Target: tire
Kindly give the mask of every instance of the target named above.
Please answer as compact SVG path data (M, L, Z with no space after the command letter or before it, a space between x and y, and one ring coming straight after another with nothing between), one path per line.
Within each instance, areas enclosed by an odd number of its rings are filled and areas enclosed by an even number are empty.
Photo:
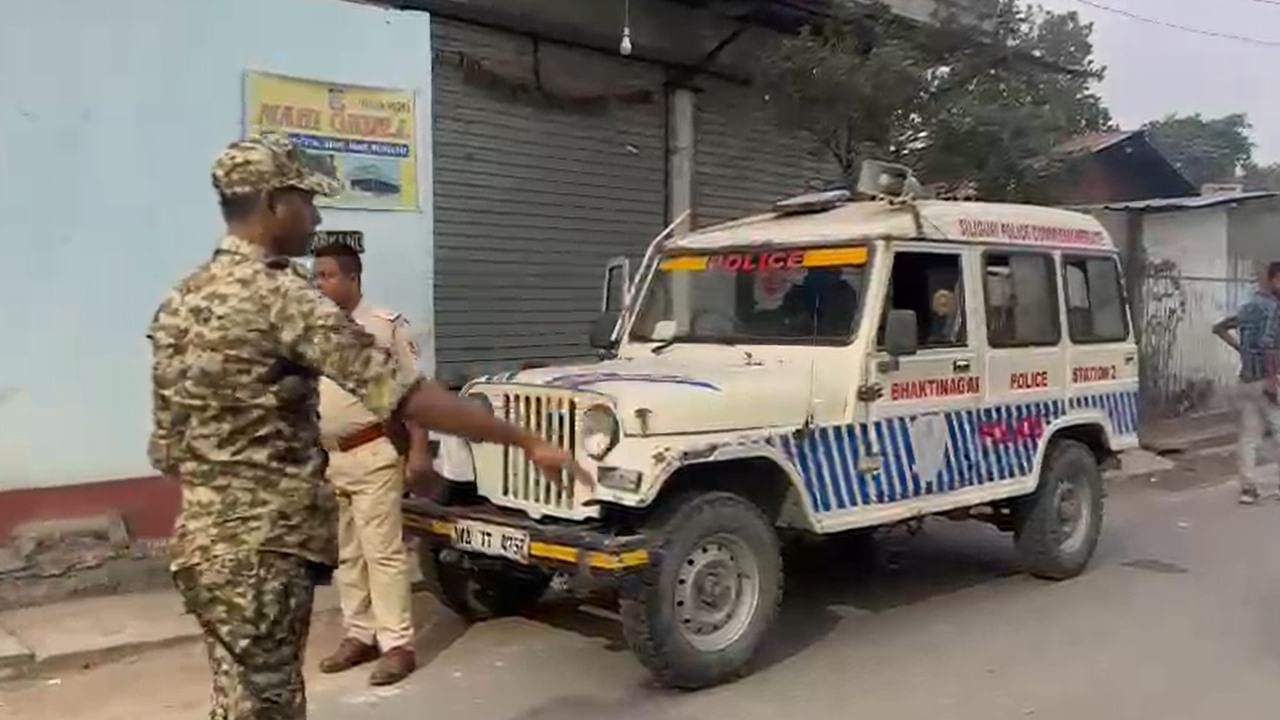
M1088 447L1075 440L1054 441L1048 450L1036 491L1015 505L1015 545L1026 570L1032 575L1046 579L1061 580L1077 576L1085 569L1095 550L1101 530L1103 517L1104 491L1102 476L1096 457Z
M496 569L467 567L460 563L440 562L438 550L423 547L419 556L424 586L447 607L470 622L478 622L495 618L525 613L538 604L549 585L550 578L543 574L521 574L517 572L504 572Z
M720 491L683 497L675 509L652 527L656 562L621 587L620 608L626 640L641 663L666 687L693 690L724 683L746 674L757 647L774 622L782 596L783 574L779 541L772 525L754 504L737 495ZM737 575L726 583L726 575Z

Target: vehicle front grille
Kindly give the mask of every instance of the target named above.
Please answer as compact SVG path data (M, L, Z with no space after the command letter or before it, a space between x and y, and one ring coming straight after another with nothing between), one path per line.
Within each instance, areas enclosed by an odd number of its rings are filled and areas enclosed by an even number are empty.
M506 392L495 398L495 411L508 422L522 426L551 444L576 454L578 430L578 403L570 396L548 393ZM523 452L517 448L503 447L502 495L533 504L569 508L574 506L574 483L572 477L548 478L531 463Z
M580 519L598 514L598 510L584 504L590 494L566 472L562 478L547 477L530 462L521 449L490 444L473 445L478 487L481 494L498 504L521 509L535 517L545 514ZM475 388L472 392L482 392L490 401L498 417L525 428L537 436L577 457L582 407L580 400L571 390L520 386Z

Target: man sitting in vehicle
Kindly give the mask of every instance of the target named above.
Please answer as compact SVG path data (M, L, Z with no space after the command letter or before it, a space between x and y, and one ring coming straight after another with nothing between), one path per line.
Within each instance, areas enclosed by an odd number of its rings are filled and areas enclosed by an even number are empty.
M847 337L851 331L857 304L856 292L842 277L839 269L810 269L801 283L792 287L784 297L780 309L786 335L798 337L814 336L827 337Z

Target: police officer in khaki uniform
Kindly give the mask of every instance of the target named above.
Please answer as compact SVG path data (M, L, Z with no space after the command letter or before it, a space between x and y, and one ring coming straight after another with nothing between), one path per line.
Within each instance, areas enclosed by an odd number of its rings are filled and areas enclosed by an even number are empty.
M379 661L369 679L373 686L397 683L416 669L408 560L402 532L401 504L406 466L417 472L431 464L426 434L411 428L404 467L383 423L356 398L328 379L320 380L320 441L329 453L328 478L337 492L339 560L336 576L347 634L335 653L321 662L322 672L338 673L374 660ZM372 305L363 298L361 279L363 270L359 245L342 239L314 248L313 274L318 288L374 337L377 345L391 350L401 366L417 367L418 353L407 321L399 314Z

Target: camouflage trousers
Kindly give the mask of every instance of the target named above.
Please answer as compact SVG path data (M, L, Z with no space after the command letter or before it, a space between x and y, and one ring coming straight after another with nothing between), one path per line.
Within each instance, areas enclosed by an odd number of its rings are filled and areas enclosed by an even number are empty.
M270 552L250 552L218 558L198 565L176 569L172 576L188 610L198 621L202 629L212 675L211 720L298 720L306 717L306 702L302 669L303 655L309 630L315 585L308 562L300 557Z

